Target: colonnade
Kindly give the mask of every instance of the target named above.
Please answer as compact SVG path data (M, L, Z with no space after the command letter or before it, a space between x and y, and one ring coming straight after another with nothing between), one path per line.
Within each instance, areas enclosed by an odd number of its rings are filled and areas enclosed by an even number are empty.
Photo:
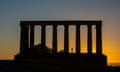
M57 53L57 26L62 25L64 26L64 53L66 54L70 53L68 52L69 46L69 25L75 25L76 27L76 54L81 54L80 52L81 48L80 33L80 26L82 25L86 25L87 27L88 32L87 35L88 39L87 37L87 50L89 55L93 54L92 53L92 26L95 25L96 27L96 54L101 55L102 53L102 31L101 29L102 25L101 21L23 21L22 23L21 21L20 28L21 26L21 31L20 46L20 51L21 53L25 52L28 48L34 48L34 38L35 40L34 36L35 28L36 25L40 25L41 27L41 42L42 48L45 48L46 46L45 47L46 43L46 32L45 30L47 29L45 29L47 25L52 25L53 27L53 36L52 34L53 38L52 43L53 48L52 51L54 54Z

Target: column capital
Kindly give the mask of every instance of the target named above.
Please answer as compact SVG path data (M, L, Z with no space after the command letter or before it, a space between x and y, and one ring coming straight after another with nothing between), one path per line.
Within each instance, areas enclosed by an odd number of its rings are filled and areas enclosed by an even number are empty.
M76 26L81 26L81 24L76 24Z
M96 27L102 27L101 21L99 24L96 24Z
M59 26L57 24L53 24L53 26Z
M51 26L53 26L53 28L57 28L57 26L59 25L55 24Z
M66 27L69 27L69 24L65 24L62 26Z
M29 26L24 24L20 24L20 27L23 28L29 28Z
M46 26L46 24L42 24L41 26L44 27L42 26Z
M33 27L36 25L32 24L28 26Z
M92 24L87 24L88 27L92 27Z

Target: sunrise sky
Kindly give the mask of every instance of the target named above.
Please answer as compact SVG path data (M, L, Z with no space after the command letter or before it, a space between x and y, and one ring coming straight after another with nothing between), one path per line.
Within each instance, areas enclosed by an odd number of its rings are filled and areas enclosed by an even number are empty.
M19 52L20 29L19 24L21 20L102 20L103 22L102 32L103 46L103 53L108 56L108 62L120 62L120 4L120 0L0 0L0 59L13 59L14 55ZM74 27L70 27L70 48L74 48L75 47L74 40L74 35L75 27L73 26ZM82 29L83 29L81 33L82 33L82 48L86 49L86 27L83 26ZM63 46L62 42L63 36L63 30L62 32L63 27L58 27L59 34L58 35L59 44L58 48L62 48ZM39 27L37 27L36 30L36 38L35 43L39 43L38 38L39 40L39 36L38 31ZM47 40L47 44L50 48L51 47L50 42L50 38L51 36L47 36L48 42ZM50 33L51 27L47 27L47 34L49 35ZM95 47L95 36L94 36L93 45L94 43L93 48ZM94 27L93 29L93 35L95 32Z

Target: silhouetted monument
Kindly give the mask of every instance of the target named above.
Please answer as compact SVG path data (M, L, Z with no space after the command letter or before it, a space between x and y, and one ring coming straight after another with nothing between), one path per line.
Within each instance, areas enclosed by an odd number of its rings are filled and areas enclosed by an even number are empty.
M62 63L67 65L72 64L74 65L75 64L87 66L107 66L107 61L106 56L102 54L102 22L100 21L21 21L20 25L21 29L20 47L20 53L15 56L15 60L24 59L33 59L48 58L55 59L59 62L61 63L61 60L58 59L63 59L62 62ZM75 54L71 54L68 52L69 46L69 30L69 25L75 25L76 27L76 52ZM89 51L85 54L81 53L81 49L80 36L80 26L82 25L86 25L88 29L87 28L88 32L87 37L88 37L87 44L87 51ZM57 28L59 25L63 25L64 27L64 51L60 53L57 52ZM45 34L46 26L49 25L53 26L53 35L52 46L53 46L52 50L48 50L48 48L46 46L46 32ZM41 27L41 43L40 47L35 48L34 41L34 29L36 25L40 25ZM96 27L96 53L93 54L92 51L92 26L95 25ZM46 51L47 50L49 51ZM67 61L68 60L70 61Z

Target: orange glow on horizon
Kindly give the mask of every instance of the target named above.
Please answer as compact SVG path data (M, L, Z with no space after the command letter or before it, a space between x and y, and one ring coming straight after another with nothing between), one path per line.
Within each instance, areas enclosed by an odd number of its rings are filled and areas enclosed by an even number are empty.
M119 48L117 52L114 48L118 48L119 43L118 46L117 44L116 46L117 42L108 40L104 40L106 39L105 37L107 36L103 36L102 44L103 54L105 54L107 56L108 64L112 62L120 62L120 56L119 52L120 50ZM13 59L15 54L19 53L19 38L18 40L18 47L17 45L13 45L16 43L12 43L12 45L7 44L10 46L8 50L4 49L0 51L2 52L2 51L6 53L0 53L3 55L0 55L0 59ZM86 30L83 30L81 33L82 36L81 37L82 42L81 40L81 52L83 53L87 51L87 37L86 39L87 35L87 32L85 27L82 28ZM69 48L69 52L71 53L75 53L75 35L73 33L75 29L75 27L70 27L70 29L72 29L71 35L70 37ZM59 42L58 47L58 51L59 51L63 50L64 46L63 34L64 34L63 30L60 30L58 34L58 40L59 40L58 44ZM92 52L95 53L96 51L96 39L94 35L93 36L93 40L92 45L93 49ZM48 36L48 41L45 42L47 42L46 45L51 48L52 48L52 46L49 40L52 40L50 39L51 37L51 35L47 35L50 36L49 38ZM35 44L39 44L40 42L39 33L38 36L36 36ZM93 28L93 34L95 34L95 30ZM62 26L58 28L58 30L62 28ZM13 47L17 48L15 49L11 48ZM9 46L5 46L6 48Z

